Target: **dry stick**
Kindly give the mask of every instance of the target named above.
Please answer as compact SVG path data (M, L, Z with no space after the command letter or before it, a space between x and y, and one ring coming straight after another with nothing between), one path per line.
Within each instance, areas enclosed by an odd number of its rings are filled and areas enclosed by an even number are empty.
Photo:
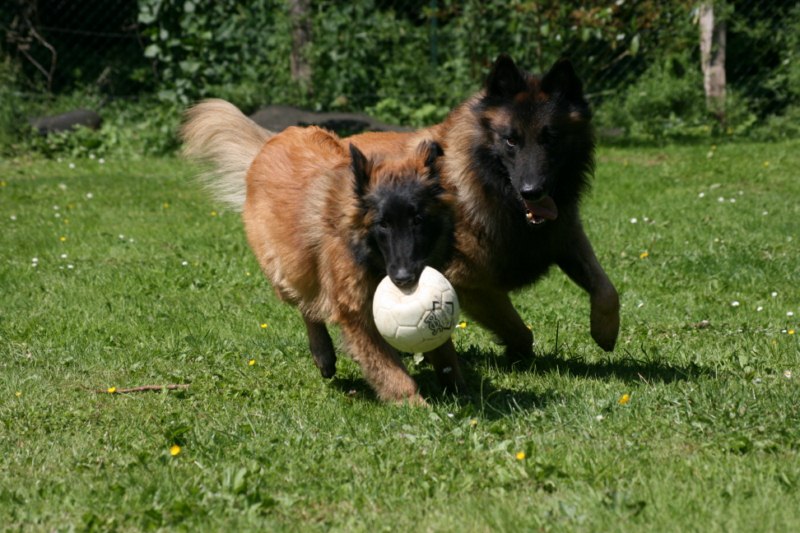
M165 389L170 390L188 389L191 384L169 384L167 385L150 385L128 388L119 388L113 387L109 389L104 389L96 390L97 393L116 394L120 394L141 392L160 391Z

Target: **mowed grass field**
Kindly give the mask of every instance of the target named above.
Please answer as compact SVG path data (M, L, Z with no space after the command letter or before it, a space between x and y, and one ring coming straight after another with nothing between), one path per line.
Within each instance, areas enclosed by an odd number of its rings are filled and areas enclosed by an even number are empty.
M771 144L734 143L652 148L599 148L595 185L584 204L584 223L601 261L622 294L622 327L616 351L608 355L594 345L588 333L588 298L559 271L513 297L534 332L539 356L530 368L505 368L500 347L468 317L455 337L472 389L471 399L443 396L430 368L405 359L431 405L428 409L378 404L355 364L342 354L335 380L323 381L311 361L299 313L277 301L247 247L238 214L221 210L193 183L194 170L179 160L17 160L0 162L0 529L15 531L136 531L140 530L277 531L795 531L800 530L800 196L800 141ZM190 386L172 391L122 393L125 388L170 384Z

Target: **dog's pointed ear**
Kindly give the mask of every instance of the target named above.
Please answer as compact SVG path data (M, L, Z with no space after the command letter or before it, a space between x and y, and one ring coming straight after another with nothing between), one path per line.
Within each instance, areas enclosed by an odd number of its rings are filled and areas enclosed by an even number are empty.
M351 167L354 174L355 180L354 186L356 195L361 198L365 195L369 185L371 170L371 163L361 151L354 145L350 143L349 147L351 158Z
M577 75L570 60L566 58L560 58L542 78L541 85L542 91L548 94L560 93L567 97L571 101L583 101L583 86L581 81Z
M486 82L486 94L489 96L510 99L515 95L526 90L527 86L524 75L509 56L505 54L501 54L495 61Z
M430 169L429 176L438 178L438 170L436 163L439 158L444 155L444 151L441 145L435 141L423 141L418 147L418 156L424 161L425 167Z

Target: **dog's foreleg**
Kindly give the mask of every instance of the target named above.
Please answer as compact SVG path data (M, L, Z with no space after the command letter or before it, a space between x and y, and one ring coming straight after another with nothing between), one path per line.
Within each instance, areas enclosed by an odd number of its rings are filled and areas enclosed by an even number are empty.
M382 401L401 404L406 403L413 405L427 405L424 399L420 396L416 382L411 378L396 352L386 343L374 327L366 326L359 319L342 321L340 325L351 356L359 364L365 377Z
M514 308L507 292L472 288L456 287L462 308L474 319L493 333L506 347L506 355L510 363L529 362L533 359L533 334Z
M568 239L563 240L566 245L558 261L559 267L577 284L589 293L591 309L590 314L590 329L592 337L599 346L607 351L613 351L618 336L620 321L619 311L620 305L617 291L599 263L591 245L581 226L578 225Z
M439 383L446 391L456 393L465 393L467 390L466 383L463 377L458 359L457 353L453 344L452 339L448 339L443 345L425 354L426 359L430 361L433 366L437 376Z
M323 378L332 378L336 370L336 357L334 347L326 325L322 322L312 320L305 316L303 316L309 340L309 345L315 364L318 368Z

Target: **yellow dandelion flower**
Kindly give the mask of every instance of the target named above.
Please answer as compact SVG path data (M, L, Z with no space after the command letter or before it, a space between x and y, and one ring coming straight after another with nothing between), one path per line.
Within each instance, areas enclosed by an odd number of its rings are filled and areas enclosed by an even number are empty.
M648 251L643 251L639 256L640 259L645 259L650 256Z
M171 205L167 202L165 202L162 204L162 208L164 209L168 209L170 206Z
M621 405L625 405L629 403L631 398L629 394L625 393L619 398L618 403Z
M110 394L112 394L116 393L117 390L116 387L112 387L114 386L107 388L107 392Z
M248 364L250 366L254 366L256 364L256 360L254 359L249 359Z
M787 333L790 335L794 335L795 334L795 330L793 329L789 329Z
M461 329L466 329L467 325L467 323L466 321L462 321L458 324L457 324L456 328Z
M768 161L764 161L763 164L764 167L767 168L770 166L770 162Z
M0 181L0 187L4 187L6 186L6 182L4 181Z
M215 217L217 216L217 212L215 211L211 211L210 214L210 216Z
M268 328L268 324L266 323L261 323L260 326L261 329L266 329Z
M16 397L19 398L22 396L22 392L20 391L16 391L15 394Z
M516 459L521 461L525 459L526 457L526 455L524 451L520 451L516 453Z
M66 236L62 236L59 238L60 242L65 242L67 241L67 237Z
M473 427L477 426L478 422L477 419L471 419L469 422L470 426Z
M170 455L174 457L180 454L181 452L181 448L178 444L174 444L169 448Z

